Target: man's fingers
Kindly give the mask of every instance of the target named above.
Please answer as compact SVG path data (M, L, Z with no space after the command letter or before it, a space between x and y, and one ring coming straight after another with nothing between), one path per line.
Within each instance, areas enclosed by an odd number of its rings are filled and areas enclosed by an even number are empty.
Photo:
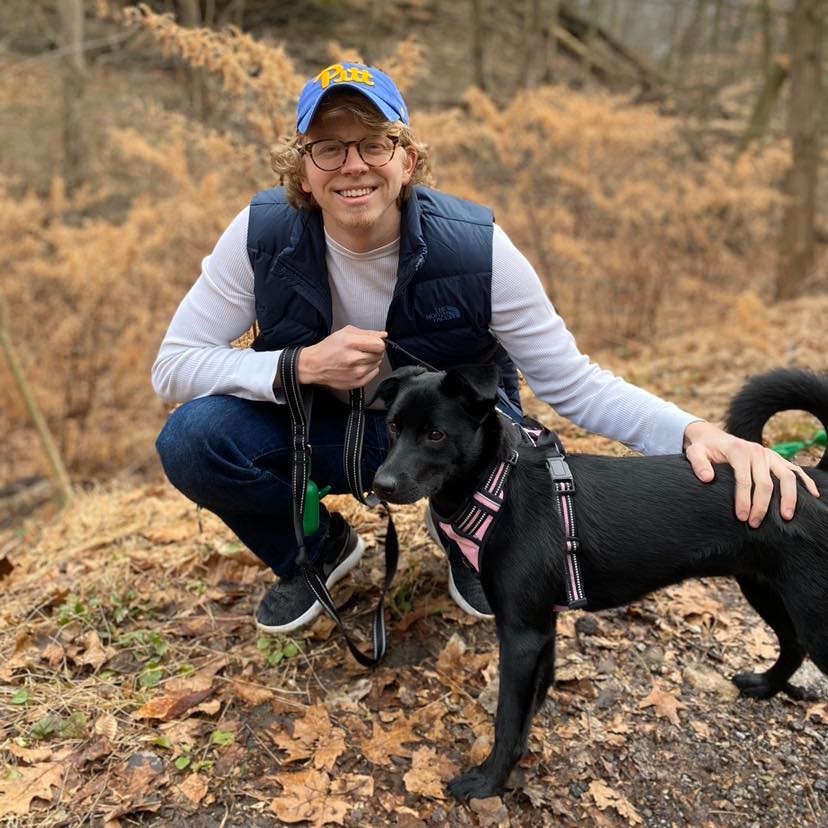
M690 446L686 451L686 455L697 478L703 482L711 482L714 478L714 470L711 462L706 453L694 446Z
M802 481L809 493L817 497L821 497L820 492L814 480L801 468L797 466L793 467L794 472Z
M784 467L779 470L774 469L774 474L779 479L780 493L780 512L783 518L787 520L793 517L797 500L797 476L792 469Z

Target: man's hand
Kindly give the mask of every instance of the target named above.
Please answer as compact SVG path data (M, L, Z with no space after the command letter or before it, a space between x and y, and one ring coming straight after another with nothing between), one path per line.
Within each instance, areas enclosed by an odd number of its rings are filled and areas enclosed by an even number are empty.
M378 375L385 350L386 332L364 330L349 325L336 331L317 344L303 348L298 356L297 377L300 384L317 384L340 390L348 390L365 386Z
M733 468L736 482L735 511L738 520L747 521L753 529L759 526L767 513L773 489L772 477L778 478L780 486L780 514L786 520L793 518L797 497L797 476L801 479L810 493L818 497L819 492L814 482L801 468L786 460L776 453L758 444L735 437L706 421L697 421L688 425L684 434L685 453L697 477L704 482L710 482L714 477L713 463L726 462Z

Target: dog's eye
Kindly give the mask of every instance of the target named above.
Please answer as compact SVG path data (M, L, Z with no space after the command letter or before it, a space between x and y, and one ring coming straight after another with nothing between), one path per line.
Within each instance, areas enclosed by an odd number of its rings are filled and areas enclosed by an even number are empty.
M398 431L398 429L396 423L392 422L388 422L387 427L389 431L392 435L396 435Z
M437 442L443 439L445 434L437 429L429 431L428 436L429 441Z

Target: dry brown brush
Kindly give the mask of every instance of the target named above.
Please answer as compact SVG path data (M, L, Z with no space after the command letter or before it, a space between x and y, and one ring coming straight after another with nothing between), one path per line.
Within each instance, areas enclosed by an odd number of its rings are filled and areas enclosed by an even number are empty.
M110 475L152 457L152 440L165 414L149 387L149 369L169 319L225 225L257 189L273 184L263 165L269 143L291 128L293 104L302 79L284 49L231 28L221 31L187 29L141 5L124 13L124 24L141 29L162 49L212 74L229 116L220 132L151 104L133 127L105 129L95 184L67 198L58 179L47 197L26 192L20 181L0 180L0 245L12 334L25 359L25 367L73 474L83 478ZM681 123L619 96L579 93L562 88L542 88L519 94L508 107L498 107L480 91L469 91L461 108L414 114L414 128L431 144L440 188L493 205L497 219L533 263L582 345L591 349L692 327L722 311L732 293L749 286L762 292L770 279L771 237L779 199L775 186L788 158L783 148L772 146L730 165L725 146L698 160L683 139ZM410 39L379 63L396 72L415 104L418 80L428 80L424 46ZM0 382L0 426L12 436L26 426L26 414L11 384ZM358 57L334 43L330 47L330 60Z

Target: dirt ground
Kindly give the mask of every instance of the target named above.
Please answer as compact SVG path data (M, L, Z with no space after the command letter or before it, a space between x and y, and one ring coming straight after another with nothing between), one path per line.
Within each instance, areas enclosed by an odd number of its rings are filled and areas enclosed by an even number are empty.
M387 604L390 644L384 666L367 672L351 659L332 623L322 617L295 638L259 637L252 622L253 609L272 577L212 515L198 511L162 481L131 485L123 482L81 492L60 515L37 514L0 534L0 763L0 815L8 826L268 826L281 824L439 826L618 826L822 826L828 824L828 680L807 662L794 680L809 691L804 702L782 696L763 703L739 698L729 676L770 662L776 654L772 637L730 582L712 579L685 583L618 611L564 614L559 622L558 679L532 729L529 748L504 796L461 806L446 797L445 782L489 750L497 688L497 653L493 625L464 616L446 594L446 564L422 525L422 505L394 510L401 543L401 568ZM767 309L748 296L733 309L733 318L694 337L677 338L634 353L598 355L602 363L705 417L721 420L727 400L747 374L785 363L824 369L828 297L814 297ZM347 624L365 640L383 569L377 543L385 526L379 514L338 497L330 505L344 512L366 538L369 550L360 569L336 589ZM566 424L527 396L527 407L559 430L571 450L621 454L625 449ZM771 441L810 436L816 425L800 414L772 423Z

